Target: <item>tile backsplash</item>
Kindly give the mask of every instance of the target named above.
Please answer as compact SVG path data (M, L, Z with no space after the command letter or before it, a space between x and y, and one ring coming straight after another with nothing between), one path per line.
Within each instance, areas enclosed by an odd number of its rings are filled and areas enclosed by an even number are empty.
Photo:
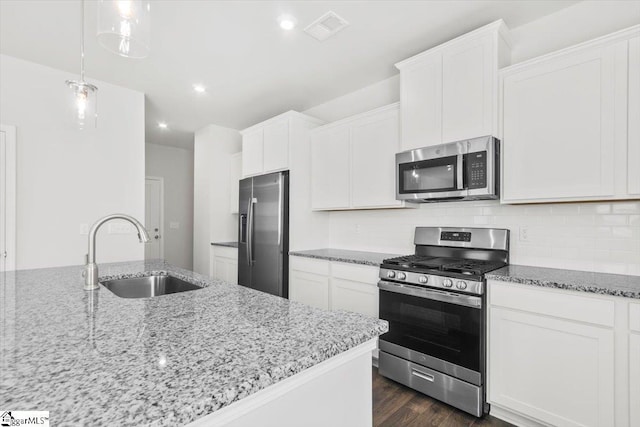
M640 201L522 205L502 205L496 201L423 204L414 209L343 211L330 212L330 247L404 254L413 252L413 234L415 226L444 226L508 228L511 232L511 264L517 264L623 274L640 275Z

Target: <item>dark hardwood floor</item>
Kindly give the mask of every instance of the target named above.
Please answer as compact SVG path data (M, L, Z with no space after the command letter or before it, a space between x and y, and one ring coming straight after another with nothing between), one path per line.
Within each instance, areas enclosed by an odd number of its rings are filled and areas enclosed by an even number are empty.
M377 368L373 367L373 427L423 427L427 426L458 427L509 427L511 424L490 416L479 419L388 379L378 374Z

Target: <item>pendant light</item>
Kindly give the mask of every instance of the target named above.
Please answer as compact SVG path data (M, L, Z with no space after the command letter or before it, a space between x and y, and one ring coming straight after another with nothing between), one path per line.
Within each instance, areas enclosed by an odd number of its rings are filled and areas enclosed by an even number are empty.
M79 129L90 128L95 128L97 124L97 87L85 81L84 58L84 0L81 0L81 38L80 61L80 80L67 80L66 84L72 91L72 98L70 102L73 108L73 113L75 121Z
M149 54L150 46L150 2L141 0L100 0L98 4L98 22L97 37L100 44L108 50L119 55L130 58L144 58Z

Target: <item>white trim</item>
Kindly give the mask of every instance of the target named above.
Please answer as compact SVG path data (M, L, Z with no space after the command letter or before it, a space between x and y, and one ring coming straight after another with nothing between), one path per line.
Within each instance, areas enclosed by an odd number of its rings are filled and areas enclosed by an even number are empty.
M375 109L360 113L317 127L309 131L310 134L312 134L343 125L357 120L364 119L370 116L375 116L383 113L388 110L390 112L400 113L400 102L395 102L390 104L383 106L375 108Z
M526 69L532 65L551 60L568 55L572 55L581 53L586 50L602 47L613 44L620 41L624 41L640 35L640 25L636 25L595 39L594 39L571 46L546 54L521 62L512 65L499 70L500 84L502 85L504 78L509 75L522 69Z
M5 246L7 250L7 256L4 262L0 263L0 271L4 271L16 270L16 211L17 207L16 202L16 165L17 157L16 134L16 127L8 125L0 124L0 132L5 133L5 142L6 168L3 167L5 175L6 188L0 190L6 194L0 195L6 204L5 221Z
M164 178L155 176L145 176L145 183L148 181L158 181L160 184L160 219L159 232L160 236L159 249L159 257L164 260L164 243L165 237L164 228L164 210L165 206L164 201ZM145 199L146 197L146 190L145 192ZM146 211L145 213L145 220L146 218ZM153 236L149 236L153 239Z
M420 61L427 57L446 49L460 42L466 42L469 40L482 37L488 34L494 33L498 33L508 46L511 47L511 41L509 33L509 29L505 22L501 19L498 20L448 41L406 59L395 64L395 67L401 70L405 67Z
M206 427L222 426L290 392L324 375L342 365L366 354L370 354L376 347L377 337L368 341L305 370L257 392L210 414L198 419L186 426L189 427ZM322 401L316 403L321 405Z
M326 123L326 122L317 118L292 110L286 112L270 118L266 120L239 131L240 134L244 136L246 134L251 133L266 125L270 124L276 121L283 120L287 120L294 117L312 124L318 125L322 125Z

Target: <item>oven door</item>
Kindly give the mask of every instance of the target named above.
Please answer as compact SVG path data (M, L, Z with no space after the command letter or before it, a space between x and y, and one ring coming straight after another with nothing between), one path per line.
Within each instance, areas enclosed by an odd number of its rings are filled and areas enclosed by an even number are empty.
M467 194L464 181L464 156L467 152L467 144L465 140L461 142L453 143L413 150L396 154L396 197L400 200L409 200L422 201L431 199L464 198Z
M481 386L484 361L484 319L481 297L454 293L385 281L379 281L380 295L379 301L380 318L389 321L389 331L380 337L380 350L385 351L472 383Z

